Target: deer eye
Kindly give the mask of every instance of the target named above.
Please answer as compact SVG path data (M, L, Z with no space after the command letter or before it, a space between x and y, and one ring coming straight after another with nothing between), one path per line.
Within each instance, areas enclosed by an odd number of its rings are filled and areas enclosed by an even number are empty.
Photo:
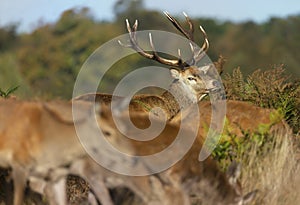
M186 78L190 81L196 81L196 78L192 77L191 77Z

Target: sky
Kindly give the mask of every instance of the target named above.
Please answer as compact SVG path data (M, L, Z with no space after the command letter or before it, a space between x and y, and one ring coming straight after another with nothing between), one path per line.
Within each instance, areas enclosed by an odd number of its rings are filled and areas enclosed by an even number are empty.
M173 16L184 11L191 17L210 17L222 20L229 20L237 22L252 20L260 23L266 21L271 17L284 17L291 15L300 14L300 0L253 0L249 1L235 0L209 0L205 1L201 0L143 0L146 8L154 9L160 11L169 11ZM28 32L35 28L38 24L38 22L55 22L63 11L72 8L81 7L85 6L90 8L94 16L99 20L111 20L114 16L112 7L117 0L33 0L0 0L0 26L4 26L10 23L20 23L19 31L24 32Z

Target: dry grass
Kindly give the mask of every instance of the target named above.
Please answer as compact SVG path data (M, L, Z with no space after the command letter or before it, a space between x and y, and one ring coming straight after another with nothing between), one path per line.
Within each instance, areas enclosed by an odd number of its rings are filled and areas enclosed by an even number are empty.
M250 141L251 146L243 155L238 156L236 160L243 162L243 172L242 181L245 188L245 192L255 189L259 189L259 194L253 204L262 205L298 205L300 200L300 174L298 174L300 170L300 157L299 153L300 147L299 133L300 126L299 122L300 118L300 79L291 80L291 76L286 74L283 65L279 65L265 71L257 70L248 76L244 76L238 67L231 75L227 74L224 80L227 96L226 98L251 102L256 105L267 108L272 108L277 110L284 115L284 118L293 130L293 134L281 133L264 135L249 132L245 139L250 139L254 136L263 136L260 144L251 144L253 141L246 140L242 145L244 147L248 146Z
M244 163L242 180L243 186L247 191L255 189L259 190L258 196L253 204L258 205L298 205L300 200L300 177L299 173L300 169L299 159L297 159L297 151L294 145L294 136L281 136L279 135L273 138L275 139L266 146L268 146L265 153L257 152L256 146L253 147L249 154L243 156Z

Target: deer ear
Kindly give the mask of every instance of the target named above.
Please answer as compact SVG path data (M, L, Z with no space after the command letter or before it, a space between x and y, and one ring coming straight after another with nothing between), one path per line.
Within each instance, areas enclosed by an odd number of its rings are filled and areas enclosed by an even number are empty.
M180 73L178 70L174 69L170 69L171 75L174 79L179 79Z

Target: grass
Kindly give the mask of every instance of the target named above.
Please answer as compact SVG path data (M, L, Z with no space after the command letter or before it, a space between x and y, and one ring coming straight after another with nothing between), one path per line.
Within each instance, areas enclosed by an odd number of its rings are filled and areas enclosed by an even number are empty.
M20 86L15 86L10 88L9 88L5 91L0 88L0 97L7 98L11 96L11 94L13 94L19 87Z
M277 110L270 118L276 125L276 119L284 119L289 125L292 131L286 129L273 131L269 125L261 125L257 132L253 132L243 131L243 137L238 137L230 132L226 132L213 154L214 158L218 161L221 169L225 170L232 160L241 162L243 166L241 182L245 193L253 190L258 189L259 193L252 205L298 205L300 200L300 177L299 173L300 169L300 123L300 79L291 80L290 76L286 75L283 65L275 66L271 69L266 71L257 70L248 76L244 77L239 68L235 69L231 75L227 74L224 81L226 91L228 99L244 101L250 102L258 106L265 108L271 108Z
M244 161L242 180L243 188L247 191L255 189L260 191L253 204L258 205L298 205L300 200L300 177L299 173L300 169L299 161L300 159L297 155L297 149L295 148L293 140L294 136L284 135L277 135L264 146L265 152L263 153L256 151L259 149L261 150L257 144L253 144L250 151L241 156L241 160Z
M258 189L259 190L258 195L252 205L298 205L300 200L300 177L299 173L300 169L300 148L299 150L300 142L299 136L282 132L280 133L248 133L243 137L232 136L230 140L235 142L228 143L228 139L217 148L217 153L213 153L219 164L221 169L225 170L232 160L242 163L242 175L241 180L244 193Z

